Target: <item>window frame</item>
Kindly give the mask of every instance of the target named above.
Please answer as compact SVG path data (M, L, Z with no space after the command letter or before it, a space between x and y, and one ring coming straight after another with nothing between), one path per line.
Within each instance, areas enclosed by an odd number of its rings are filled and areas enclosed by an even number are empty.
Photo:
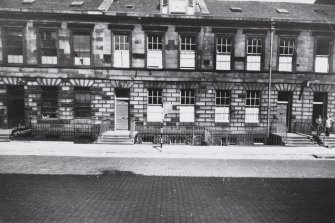
M3 47L3 59L7 66L8 65L21 65L26 64L26 41L25 43L26 37L25 30L23 26L3 26L2 32L3 36L3 41L2 39ZM22 63L9 63L8 60L8 31L21 31L22 35Z
M198 38L198 34L194 33L179 33L179 39L178 37L179 43L178 50L179 56L178 54L179 62L179 69L184 70L196 70L198 66L197 65L197 56ZM194 64L194 68L182 67L181 64L181 54L183 50L182 49L182 38L183 36L188 37L194 37ZM192 50L185 50L185 52L193 52ZM192 45L193 44L189 45L192 46ZM190 48L192 48L191 46Z
M196 101L195 98L196 100L196 94L195 89L180 89L180 104L181 106L185 105L189 106L191 105L195 105ZM191 95L186 95L183 97L186 97L184 101L185 102L184 104L182 99L183 99L182 91L186 91L185 92L187 91L191 93ZM190 102L191 103L186 103L187 101L186 102L187 98ZM192 104L192 100L193 98L193 102ZM192 94L193 92L193 96Z
M92 30L90 29L71 29L71 50L73 65L77 67L86 67L93 66L92 51L93 47L92 46L93 44L92 39L93 41L92 34ZM89 60L90 58L90 63L91 64L87 65L82 64L84 65L75 64L75 52L74 39L75 33L88 33L89 39L90 53Z
M328 71L326 72L316 72L316 67L317 49L317 41L320 40L328 40L330 42L334 41L335 38L334 38L327 36L316 36L314 42L314 53L313 60L314 58L313 65L313 72L323 74L328 74L332 72L333 71L332 66L333 68L333 59L332 59L334 55L333 54L334 46L331 46L333 45L329 43L329 47L328 62Z
M231 34L216 34L215 37L215 54L214 59L215 57L214 66L216 71L233 71L234 69L234 60L233 62L234 55L235 39L235 35ZM230 61L230 69L228 70L218 70L217 67L217 55L218 39L221 38L230 38L231 40L231 44Z
M264 67L265 49L264 50L265 43L265 39L264 35L246 34L245 51L245 70L249 72L257 72L264 71ZM247 66L248 64L248 46L248 42L250 38L257 38L261 40L262 42L261 46L260 61L260 70L248 70ZM254 55L249 55L252 56Z
M157 88L148 88L147 91L147 105L154 106L163 106L163 89ZM159 94L157 95L150 95L150 92L152 92L155 91L160 92L160 96ZM157 98L157 103L153 103L153 99L156 98ZM152 102L150 104L150 99L148 98L152 98ZM160 104L159 102L160 100Z
M39 64L42 66L57 66L59 63L59 33L57 29L47 28L41 28L39 29L38 30L38 38L39 58ZM57 62L56 64L46 64L42 63L42 43L41 32L55 32L56 34L56 38L55 42Z
M223 107L228 108L228 121L216 121L216 110L215 113L215 117L214 122L217 123L230 123L231 121L231 114L230 116L231 108L231 98L232 100L231 94L231 90L221 89L217 90L215 90L215 108L219 107ZM220 97L218 97L218 92L220 92ZM222 97L222 93L225 93L224 97ZM225 102L225 103L221 103L222 100L226 101ZM220 102L218 105L217 100L220 100ZM229 103L226 103L226 102L227 99Z
M189 89L180 89L180 103L179 108L180 106L179 113L180 123L194 123L195 121L195 111L196 97L196 93L195 89L191 89L187 88ZM182 111L181 107L193 107L193 118L192 116L193 121L181 121ZM186 95L185 93L186 99L185 97L184 104L182 99L183 98L182 93L183 91L188 92L191 94L187 96ZM185 103L187 102L187 97L190 103ZM193 102L192 104L192 100L193 98Z
M295 72L296 68L296 49L297 37L295 36L290 36L281 35L279 36L278 37L277 57L277 70L280 72ZM287 40L293 40L293 47L291 71L283 71L279 70L279 64L280 66L279 59L281 57L280 50L281 46L280 44L282 39ZM283 54L282 56L288 56Z
M92 97L91 92L91 88L89 87L74 87L73 90L74 94L74 98L73 117L76 119L90 118L92 114L91 108L92 103L91 102ZM77 100L77 93L84 93L89 94L89 96L90 100L88 102L90 103L79 103ZM78 115L78 109L82 109L83 108L89 110L82 113L86 112L88 113L84 115ZM79 114L82 112L83 111L79 111Z
M128 69L132 68L132 35L130 31L112 31L111 36L112 40L111 41L112 46L111 47L111 64L113 68L122 69ZM115 50L115 36L117 36L120 35L128 36L128 43L129 61L129 66L127 67L116 67L115 64L115 54L114 56Z
M58 119L59 117L59 90L58 86L41 86L41 107L40 105L41 117L43 119ZM51 97L46 97L45 93L52 91L49 89L52 89L56 91L56 98L51 99ZM49 102L50 100L58 102L57 103L56 102L57 106L53 107L54 106L49 107L45 105L45 102ZM56 117L44 117L43 113L54 113ZM56 111L50 112L44 112L45 109L51 109L51 108L55 110Z
M245 108L258 108L258 122L251 122L246 120L246 111L245 114L245 123L257 124L261 122L260 117L261 112L262 96L261 98L262 92L259 90L248 90L246 91L245 104ZM258 97L248 97L249 92L250 93L252 94L254 93L259 94ZM249 99L251 103L253 99L255 102L259 101L259 104L252 104L248 105L248 101Z
M164 69L165 65L165 33L161 32L148 32L146 33L145 46L145 50L146 56L145 61L145 65L147 69ZM148 56L149 48L148 50L149 43L149 39L148 39L150 35L156 35L161 36L162 40L162 50L161 48L162 54L162 68L160 68L148 67Z

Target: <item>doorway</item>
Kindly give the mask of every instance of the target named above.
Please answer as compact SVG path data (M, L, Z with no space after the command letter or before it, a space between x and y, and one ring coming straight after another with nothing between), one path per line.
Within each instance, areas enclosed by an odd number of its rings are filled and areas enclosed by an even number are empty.
M8 127L11 128L25 125L25 116L24 95L24 86L20 85L8 85L7 88L7 105L8 123Z
M115 89L115 96L116 94L115 103L116 107L115 111L115 130L129 130L129 125L130 127L129 120L129 89L125 89L121 88L119 89Z
M285 124L289 132L290 132L291 127L292 113L292 92L288 91L282 91L278 92L277 114L277 118L283 123Z
M320 114L323 121L326 117L327 115L327 102L328 94L325 92L316 92L314 93L313 102L313 107L312 122L315 126L315 121L317 118Z

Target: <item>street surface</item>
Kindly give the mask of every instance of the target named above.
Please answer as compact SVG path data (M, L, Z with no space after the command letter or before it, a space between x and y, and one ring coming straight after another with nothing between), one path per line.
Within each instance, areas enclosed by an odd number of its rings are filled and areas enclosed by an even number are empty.
M111 223L179 223L183 222L200 223L215 223L335 223L335 159L333 159L334 150L317 147L313 148L255 147L190 147L167 146L160 150L147 145L139 146L115 146L77 145L66 143L15 143L0 144L0 223L14 222L31 223L41 222L98 223L102 222ZM312 154L318 154L324 158L316 159Z

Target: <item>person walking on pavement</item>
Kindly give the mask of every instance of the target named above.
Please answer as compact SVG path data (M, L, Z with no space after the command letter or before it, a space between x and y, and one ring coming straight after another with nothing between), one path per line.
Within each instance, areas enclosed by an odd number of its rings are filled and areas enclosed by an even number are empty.
M325 121L326 135L326 136L330 136L331 128L334 121L334 119L333 119L329 116L327 114L327 117Z
M318 137L321 133L322 120L321 115L318 115L318 116L315 122L316 122L317 132Z

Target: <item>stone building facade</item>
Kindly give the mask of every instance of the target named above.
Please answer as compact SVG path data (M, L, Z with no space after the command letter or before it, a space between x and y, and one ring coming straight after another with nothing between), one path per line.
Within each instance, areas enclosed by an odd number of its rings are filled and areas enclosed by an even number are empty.
M140 2L133 0L99 0L67 1L55 0L15 1L5 0L0 2L0 106L2 127L28 126L39 123L56 123L60 124L89 123L98 124L107 119L113 123L115 130L130 130L133 122L140 126L159 126L164 103L172 107L164 120L166 126L197 126L243 132L254 131L267 131L268 120L279 119L291 129L295 122L312 122L318 114L335 116L334 59L335 6L281 3L227 2L211 0L145 0ZM271 94L268 87L271 72Z

